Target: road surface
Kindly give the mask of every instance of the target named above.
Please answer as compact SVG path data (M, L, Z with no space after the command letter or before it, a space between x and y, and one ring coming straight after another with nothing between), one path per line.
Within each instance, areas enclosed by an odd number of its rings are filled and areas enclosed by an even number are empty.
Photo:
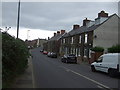
M34 86L36 88L96 88L100 89L105 90L105 88L109 89L114 90L114 88L118 88L118 82L120 79L116 78L112 78L107 75L107 74L99 72L92 72L90 68L90 65L84 64L70 64L62 63L60 59L61 58L51 58L46 56L48 55L44 55L40 52L40 48L36 48L31 50L33 58L32 62L33 64Z

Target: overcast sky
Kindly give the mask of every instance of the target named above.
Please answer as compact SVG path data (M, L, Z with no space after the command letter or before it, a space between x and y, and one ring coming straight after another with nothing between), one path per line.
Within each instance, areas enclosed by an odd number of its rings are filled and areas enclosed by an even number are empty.
M49 34L45 33L47 34L45 35L39 38L44 38L48 37L50 34L50 38L53 34L53 32L63 29L67 31L69 31L71 30L73 25L76 24L80 24L78 25L82 26L82 22L86 17L89 19L93 20L96 18L97 18L98 13L102 10L106 11L110 15L114 14L114 13L118 14L118 3L116 2L55 2L21 2L20 19L20 29L23 29L27 34L27 30L26 32L25 29L28 30L28 29L33 30L38 30L35 32L39 33L37 31L41 30L43 31L51 31L51 33L49 32ZM2 28L6 27L12 27L15 31L17 24L16 26L17 20L17 11L18 3L16 2L2 2ZM28 37L23 37L26 38ZM33 39L32 37L31 39ZM12 33L12 30L11 31Z

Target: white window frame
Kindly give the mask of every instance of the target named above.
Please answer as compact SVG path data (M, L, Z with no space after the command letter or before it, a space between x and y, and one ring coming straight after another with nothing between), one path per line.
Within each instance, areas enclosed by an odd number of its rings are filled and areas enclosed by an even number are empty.
M81 40L82 38L80 34L79 39L79 43L81 43Z
M81 51L79 46L78 55L79 57L80 55L80 51Z
M88 38L88 34L85 34L85 43L87 43Z
M73 36L71 39L71 44L73 44Z
M63 43L65 43L65 39L63 39Z
M86 53L87 49L84 49L84 57L87 57Z

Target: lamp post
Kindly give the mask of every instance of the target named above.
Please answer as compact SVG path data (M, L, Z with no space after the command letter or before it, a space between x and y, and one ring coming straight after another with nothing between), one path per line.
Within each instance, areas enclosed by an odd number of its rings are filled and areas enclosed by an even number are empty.
M17 24L17 37L18 39L19 29L19 25L20 13L20 0L19 0L18 7L18 11Z
M28 30L27 33L27 41L29 38L29 31L31 30Z

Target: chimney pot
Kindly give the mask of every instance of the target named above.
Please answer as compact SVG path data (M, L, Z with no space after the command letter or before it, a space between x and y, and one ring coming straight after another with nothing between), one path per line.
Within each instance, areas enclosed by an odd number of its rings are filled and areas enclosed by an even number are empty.
M64 34L65 32L65 30L61 30L61 34Z
M54 33L54 36L56 36L56 33Z
M50 38L51 37L48 37L48 41Z
M57 31L57 34L60 34L60 31Z
M105 11L100 11L102 12L98 13L98 18L101 17L108 17L108 13L105 13Z
M73 25L73 30L78 29L80 26L76 24L77 25Z
M92 20L88 20L87 18L83 20L83 26L86 26L87 22L90 22Z

